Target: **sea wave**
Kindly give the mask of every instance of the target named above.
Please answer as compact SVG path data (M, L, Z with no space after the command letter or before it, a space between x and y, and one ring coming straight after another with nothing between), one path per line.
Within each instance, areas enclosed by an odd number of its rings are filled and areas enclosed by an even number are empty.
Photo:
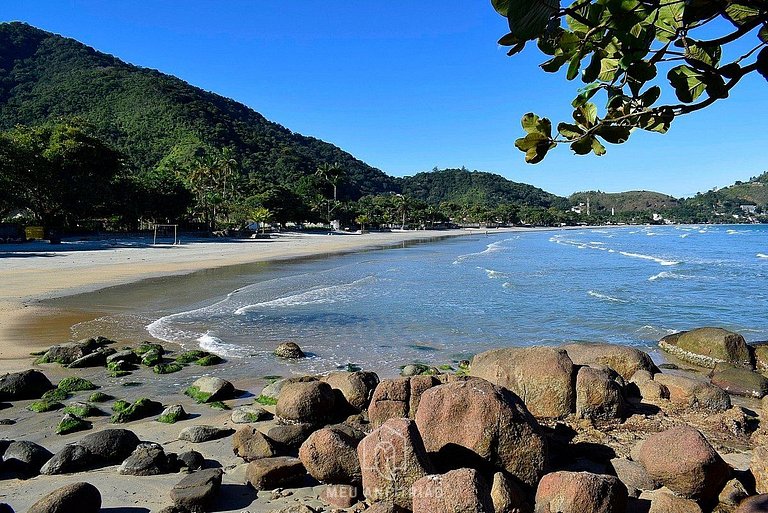
M667 271L664 271L659 273L648 278L648 281L656 281L662 279L689 280L697 279L697 276L671 272Z
M458 256L453 262L454 265L459 264L468 259L479 257L500 251L504 249L503 244L506 242L513 240L518 237L510 238L495 242L487 245L483 251L461 255Z
M759 258L768 259L768 254L760 253L759 252L756 256Z
M600 293L596 291L591 290L588 291L588 295L596 298L601 300L622 303L629 303L629 301L621 299L604 294Z
M488 278L491 279L503 278L509 276L506 273L487 268L482 270L486 271L485 272Z
M247 348L235 344L227 343L209 333L197 338L200 349L222 356L232 358L240 358L249 356L249 352Z
M636 253L621 251L619 253L624 256L641 259L653 261L663 266L671 266L680 264L679 261L668 260L654 256Z
M355 295L354 291L362 285L369 284L376 281L376 276L370 275L349 283L314 288L304 292L249 305L239 308L234 311L234 315L241 315L249 311L267 307L287 307L324 304L330 304L352 300Z

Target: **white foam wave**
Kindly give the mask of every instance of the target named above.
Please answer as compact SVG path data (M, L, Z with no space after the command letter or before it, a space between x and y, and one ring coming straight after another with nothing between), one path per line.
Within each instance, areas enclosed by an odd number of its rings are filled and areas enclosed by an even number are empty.
M656 281L662 279L689 280L698 278L696 276L677 273L666 271L664 271L659 273L648 278L648 281Z
M479 257L500 251L503 249L503 243L510 241L515 239L513 238L509 238L489 244L486 247L483 251L458 256L453 263L454 265L459 264L468 259L472 258Z
M241 358L249 355L246 348L235 344L226 343L219 338L207 333L197 339L200 349L222 356L232 358Z
M641 259L653 261L663 266L670 266L677 265L681 262L678 261L668 260L654 256L636 253L621 251L620 254L628 257Z
M512 283L508 282L504 282L502 285L503 288L508 288L506 289L513 288L514 286Z
M233 312L236 315L241 315L249 311L267 307L288 307L308 305L329 304L351 300L354 289L362 285L375 282L376 278L372 275L354 281L350 283L315 288L307 291L292 295L249 305L239 308Z
M592 290L588 291L588 295L596 298L601 300L613 302L624 303L628 303L628 301L617 298L607 295Z
M768 254L760 253L759 252L756 256L759 258L768 259Z
M502 272L491 269L483 269L489 279L494 279L507 277L507 274Z

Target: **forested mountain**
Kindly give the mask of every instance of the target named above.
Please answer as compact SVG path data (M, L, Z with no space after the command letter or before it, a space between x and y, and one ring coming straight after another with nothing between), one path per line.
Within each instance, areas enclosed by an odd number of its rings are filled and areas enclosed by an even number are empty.
M94 135L110 144L123 155L134 173L148 173L164 160L184 158L203 147L232 149L242 171L255 180L283 184L296 183L313 174L320 163L338 162L345 168L346 180L340 187L342 197L355 199L363 195L398 189L394 179L331 144L295 133L237 102L203 90L174 77L149 69L128 64L71 39L52 34L22 23L0 23L0 129L8 129L18 124L34 126L60 118L78 118L94 130Z
M633 212L652 211L657 212L679 207L679 201L674 197L661 193L649 191L632 191L616 193L607 193L599 191L587 191L575 193L569 197L570 202L575 205L589 201L591 211L596 212L605 211L610 212L613 208L614 212Z
M470 171L464 168L440 170L436 168L430 172L424 172L402 179L403 193L430 204L449 202L461 204L477 204L492 207L510 203L518 205L548 207L566 207L567 200L530 185L511 181L499 175L484 172Z

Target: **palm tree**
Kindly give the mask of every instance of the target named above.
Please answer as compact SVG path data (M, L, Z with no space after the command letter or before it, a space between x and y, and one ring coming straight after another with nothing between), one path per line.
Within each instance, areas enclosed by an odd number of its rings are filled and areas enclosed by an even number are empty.
M337 162L330 164L326 162L318 165L315 175L333 186L333 207L330 200L327 205L327 220L330 225L331 222L331 213L337 208L337 186L343 179L345 175L345 171L341 164Z

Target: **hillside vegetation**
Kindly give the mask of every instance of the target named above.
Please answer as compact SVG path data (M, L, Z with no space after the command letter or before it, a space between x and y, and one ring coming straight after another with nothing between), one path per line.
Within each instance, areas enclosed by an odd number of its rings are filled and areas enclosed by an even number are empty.
M672 209L679 206L679 201L673 197L661 193L648 191L632 191L616 193L608 193L597 191L576 192L569 197L569 201L575 205L589 201L591 210L598 212L603 211L628 212L657 211Z

